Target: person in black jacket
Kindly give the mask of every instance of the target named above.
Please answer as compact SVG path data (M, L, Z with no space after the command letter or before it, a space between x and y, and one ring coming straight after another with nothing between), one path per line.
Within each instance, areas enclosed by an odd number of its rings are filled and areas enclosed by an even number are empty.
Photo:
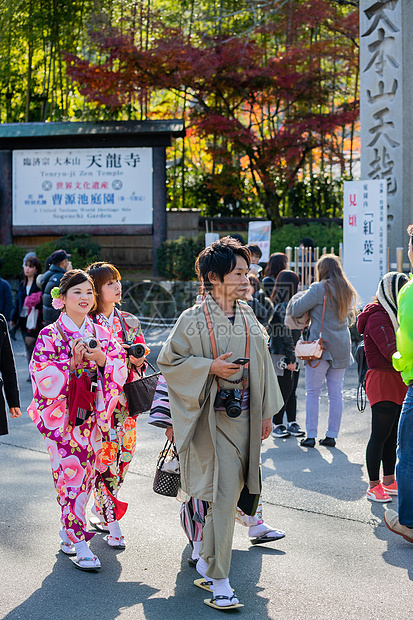
M54 287L58 287L63 276L68 269L69 263L71 259L71 255L67 254L65 250L59 249L52 253L50 257L50 266L48 271L42 276L41 283L41 288L43 296L43 321L45 326L50 324L56 321L60 315L60 310L53 309L52 302L51 291Z
M261 289L260 281L256 275L249 273L248 278L250 282L250 285L246 300L256 316L259 322L266 327L268 324L273 312L273 305L271 301Z
M13 297L11 288L9 283L5 280L0 277L0 313L4 315L7 321L10 319L11 312L13 307ZM3 262L0 258L0 271L3 265Z
M282 270L288 270L288 258L286 254L277 252L270 255L269 260L265 268L264 273L264 277L262 281L263 288L267 297L271 298L273 293L275 282L278 275Z
M27 360L29 364L32 355L37 337L42 327L42 304L41 293L36 281L37 277L41 270L41 263L37 257L29 257L26 261L24 267L24 275L22 281L20 282L17 294L10 324L12 328L20 328L25 343Z
M1 386L4 390L11 418L17 418L21 416L20 406L19 389L14 357L8 330L7 322L4 316L0 313L0 360ZM0 389L0 435L7 435L9 431L8 427L8 423L3 389Z
M298 275L292 271L282 269L276 280L272 297L274 305L274 312L268 328L270 335L270 351L277 377L284 401L284 405L280 411L273 416L273 437L278 438L287 437L291 435L298 437L304 436L305 433L296 422L297 405L296 392L299 375L295 355L295 346L300 334L299 330L290 330L285 324L285 315L288 302L298 289L299 281ZM284 411L287 416L287 427L283 423Z

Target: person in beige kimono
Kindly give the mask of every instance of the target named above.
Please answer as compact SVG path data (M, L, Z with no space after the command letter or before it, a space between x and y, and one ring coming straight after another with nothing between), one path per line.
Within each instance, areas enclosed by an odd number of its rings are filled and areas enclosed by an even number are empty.
M250 262L250 251L234 239L227 237L213 243L199 254L196 264L197 272L207 294L203 304L193 306L182 314L158 356L158 364L167 382L175 440L180 460L182 489L190 495L210 503L205 522L197 570L206 581L195 585L211 586L213 597L207 604L217 608L231 608L239 606L239 602L232 590L228 579L230 568L236 508L242 498L249 513L254 515L261 488L260 463L260 442L269 436L272 427L271 418L282 406L282 399L269 353L266 333L247 304L243 302L249 283L247 276ZM242 358L250 360L243 364L233 362Z

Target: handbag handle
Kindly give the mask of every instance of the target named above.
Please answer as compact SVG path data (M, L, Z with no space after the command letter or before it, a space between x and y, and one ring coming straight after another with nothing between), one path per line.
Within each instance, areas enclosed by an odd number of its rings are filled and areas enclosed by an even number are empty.
M114 308L115 312L120 322L125 343L127 343L128 339L124 320L117 308ZM145 357L145 362L150 366L152 370L156 373L158 372ZM143 376L143 370L140 369L135 367L137 372L142 376Z
M155 374L159 374L159 371L157 370L156 369L149 361L149 360L145 358L145 361L150 367L154 372ZM154 375L149 375L152 376Z
M163 466L165 461L168 454L172 447L172 449L174 454L177 456L176 447L174 443L168 439L167 439L163 449L160 454L158 458L157 465L157 469L162 469Z

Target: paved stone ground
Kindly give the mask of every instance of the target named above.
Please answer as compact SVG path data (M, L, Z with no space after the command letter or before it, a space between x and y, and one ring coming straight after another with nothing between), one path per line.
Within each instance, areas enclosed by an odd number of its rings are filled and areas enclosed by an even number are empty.
M257 547L250 546L246 529L238 525L235 530L231 582L245 608L228 614L249 619L378 619L384 616L399 620L412 618L411 580L413 575L413 546L388 531L382 523L383 506L365 500L367 481L364 458L369 433L370 411L358 413L355 401L356 373L354 367L347 371L345 382L345 407L342 428L336 448L301 449L298 438L267 439L263 446L264 516L267 522L286 531L286 538L273 545ZM129 502L129 509L121 524L129 546L122 552L108 548L101 535L94 536L90 547L102 560L102 570L96 574L77 572L67 557L58 552L59 511L55 498L48 459L41 437L25 412L20 419L11 422L11 433L0 440L1 493L0 508L0 540L1 560L0 617L9 620L79 620L97 618L101 620L222 618L224 614L203 605L206 594L191 584L198 575L186 564L190 551L179 524L179 505L176 500L155 495L152 488L156 454L163 445L163 431L148 426L146 416L140 416L138 447L120 498ZM16 342L15 348L21 386L23 410L27 407L31 394L22 342ZM299 423L304 424L304 381L302 376L299 385ZM324 436L327 413L327 399L324 394L321 401L320 437ZM163 338L163 334L153 334L151 345L155 358Z

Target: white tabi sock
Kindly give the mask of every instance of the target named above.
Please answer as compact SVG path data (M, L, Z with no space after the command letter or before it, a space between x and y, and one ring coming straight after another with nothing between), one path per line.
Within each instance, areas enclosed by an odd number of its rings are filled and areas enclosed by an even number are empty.
M93 553L90 550L85 540L73 544L76 550L76 554L78 558L93 557Z
M192 559L197 560L195 559L199 559L199 554L201 543L201 541L193 541Z
M212 589L214 597L221 595L231 598L234 594L229 582L228 578L224 579L212 579L213 584ZM224 607L226 606L238 603L239 601L235 596L230 600L217 600L215 605Z
M207 562L200 557L196 565L196 569L198 573L208 581L211 579L206 575L206 571L207 571L209 566Z
M108 521L107 526L109 530L109 534L114 538L118 538L120 539L122 537L122 533L118 521L112 521L114 522L109 522Z
M250 538L255 538L261 536L265 532L272 529L272 528L265 523L261 523L263 524L255 525L250 527L248 533Z
M59 535L61 539L64 543L73 544L70 540L64 528L62 526L59 531Z

